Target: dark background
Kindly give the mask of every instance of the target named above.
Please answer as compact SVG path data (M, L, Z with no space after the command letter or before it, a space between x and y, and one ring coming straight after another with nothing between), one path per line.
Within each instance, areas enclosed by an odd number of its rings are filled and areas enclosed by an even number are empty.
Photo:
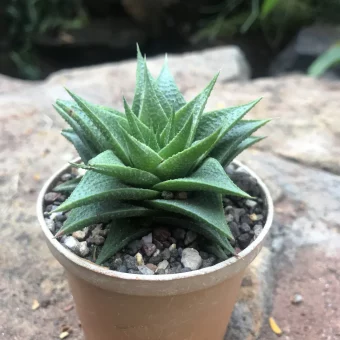
M153 0L0 0L0 73L20 78L34 80L43 79L58 69L122 60L135 57L135 43L139 43L143 52L149 56L167 52L172 53L202 49L212 46L233 44L241 47L251 65L253 77L273 75L296 70L305 72L314 59L340 40L339 30L337 26L340 22L340 0Z

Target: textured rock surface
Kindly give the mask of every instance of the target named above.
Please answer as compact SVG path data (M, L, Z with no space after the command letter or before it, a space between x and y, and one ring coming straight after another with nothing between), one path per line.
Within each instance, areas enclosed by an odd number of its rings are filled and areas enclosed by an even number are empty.
M340 198L340 150L340 122L338 115L340 82L319 81L298 75L274 79L263 79L242 83L218 83L209 103L210 108L244 103L260 96L265 97L252 114L253 117L272 117L273 121L262 133L271 136L257 149L248 150L241 158L261 175L268 185L276 201L276 213L274 227L265 249L249 269L243 284L226 339L230 340L277 339L267 325L271 314L284 331L283 339L300 340L338 339L338 328L340 296L338 279L340 274L339 262ZM82 336L62 269L49 252L43 241L35 215L35 201L42 184L56 169L75 156L74 149L58 134L64 124L52 110L51 104L56 97L65 97L63 85L96 101L120 107L122 94L132 99L135 67L134 62L123 63L59 72L40 84L0 78L0 159L1 163L0 180L0 237L1 241L0 262L0 333L4 339L31 340L57 339L65 325L72 329L72 339L81 340ZM188 99L204 87L215 71L229 63L222 50L193 54L191 61L170 57L170 65L174 66L175 76ZM291 305L291 296L298 293L304 297L301 305ZM161 58L152 63L152 72L161 66ZM41 304L35 312L30 308L36 298ZM238 76L223 80L244 79Z

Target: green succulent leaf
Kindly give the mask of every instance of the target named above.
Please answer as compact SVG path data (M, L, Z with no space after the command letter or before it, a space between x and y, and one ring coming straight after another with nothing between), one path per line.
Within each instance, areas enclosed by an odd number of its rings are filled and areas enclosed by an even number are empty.
M126 132L125 133L125 138L126 142L129 152L130 160L133 166L142 170L154 173L157 167L163 160L163 158L159 156L157 152L156 152L145 144L139 141L135 138Z
M166 55L163 67L158 78L157 79L157 83L158 87L168 100L169 103L173 103L175 111L179 110L182 107L186 104L186 102L183 96L180 92L169 69L168 64L167 57Z
M192 129L191 136L192 140L194 137L198 123L202 114L208 99L213 88L215 84L219 74L217 74L203 91L191 101L189 102L179 110L175 114L174 130L176 134L181 130L183 126L191 115L192 113L194 116L194 128Z
M122 146L122 135L121 128L119 124L114 124L114 120L110 121L111 124L110 129L107 124L108 122L103 120L98 113L97 108L86 101L80 97L68 90L67 90L70 95L76 102L79 106L98 129L105 138L106 143L104 148L102 151L109 149L113 149L116 154L124 161L127 165L129 161L126 152ZM118 135L121 138L117 139Z
M139 216L150 216L154 214L153 210L126 203L118 202L107 201L103 202L99 202L77 208L73 209L69 214L62 228L56 235L56 237L74 232L83 229L84 227L99 223L105 223L115 219Z
M106 142L104 137L98 129L82 110L81 110L77 104L72 101L58 100L57 101L56 105L65 111L80 127L83 132L86 139L92 143L97 151L101 151L105 149Z
M84 163L87 163L90 159L94 157L95 153L86 145L84 145L84 144L77 134L71 129L63 129L61 133L67 140L73 144L79 155Z
M148 203L151 207L168 211L184 215L201 222L205 223L219 232L224 236L232 240L233 238L232 234L229 228L224 214L221 195L216 193L208 192L195 192L192 197L185 200L173 200L157 199L148 201Z
M145 65L143 56L141 54L138 44L137 45L137 64L136 81L136 85L133 102L132 106L132 110L138 117L139 115L141 110L142 104L142 99L144 94L145 72Z
M258 129L270 121L270 118L265 120L243 120L236 124L232 129L228 131L226 135L219 141L210 154L210 156L216 158L223 165L223 160L228 158L232 154L234 149L238 145L247 138Z
M218 129L222 127L220 138L224 136L228 130L229 130L253 108L261 99L256 100L244 105L233 107L223 109L209 112L203 114L199 122L195 136L195 140L199 140L205 138Z
M170 180L159 183L154 186L153 189L161 191L210 191L220 193L226 195L230 195L251 198L248 194L236 186L228 176L219 162L213 158L208 158L196 171L187 177Z
M262 137L250 136L239 144L234 146L230 152L227 158L223 159L221 164L225 167L226 166L230 164L234 158L235 158L242 152L246 149L258 142L262 140L267 137Z
M77 187L66 201L61 204L55 211L66 211L74 208L93 203L108 200L112 201L115 200L145 200L154 198L159 196L159 192L157 191L147 189L131 187L123 183L116 178L91 171L87 171Z
M187 146L189 142L190 134L192 128L193 120L193 114L192 114L187 121L180 132L166 145L163 149L159 151L159 155L164 158L168 158L175 154L176 154L184 150Z
M81 179L81 177L77 177L77 178L72 179L58 185L54 188L53 187L53 191L57 192L72 193L79 183Z
M191 169L195 164L198 158L204 153L208 152L213 146L219 136L220 130L218 130L207 137L181 152L176 154L162 162L156 169L156 175L163 180L176 178L185 177Z
M124 247L130 242L143 236L149 232L152 228L143 226L137 219L119 219L112 221L108 227L109 231L103 247L100 253L96 262L97 264L101 264L107 260L111 257L118 251Z
M147 125L155 132L159 129L164 129L168 121L167 116L158 98L150 76L147 69L145 67L145 75L144 96L142 101L140 113L139 118L143 123Z
M88 169L110 176L115 177L127 184L139 186L143 188L149 188L155 184L160 182L160 179L151 173L136 168L132 168L124 165L119 159L111 150L107 150L97 156L89 161L89 166L83 168Z

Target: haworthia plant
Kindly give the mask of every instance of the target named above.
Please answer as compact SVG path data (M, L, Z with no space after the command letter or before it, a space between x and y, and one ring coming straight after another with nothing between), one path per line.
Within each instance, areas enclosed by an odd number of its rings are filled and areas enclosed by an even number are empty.
M202 92L187 103L179 90L169 70L166 59L158 79L154 79L149 72L145 59L137 48L137 79L134 99L131 105L123 98L124 113L104 106L94 104L69 91L73 101L57 100L55 107L61 116L72 128L61 132L74 146L80 155L82 163L71 165L88 170L83 178L58 186L57 191L71 192L68 199L58 207L57 211L70 211L67 219L57 236L74 232L94 223L108 223L109 234L97 262L102 263L133 239L140 236L157 223L185 226L205 236L220 255L233 253L233 249L229 242L233 237L225 218L222 203L222 195L232 195L242 197L250 197L247 193L238 188L223 170L239 153L263 138L251 135L269 120L242 120L247 112L257 104L258 100L239 106L204 112L205 105L217 80L217 74ZM175 192L186 192L186 195L179 195Z

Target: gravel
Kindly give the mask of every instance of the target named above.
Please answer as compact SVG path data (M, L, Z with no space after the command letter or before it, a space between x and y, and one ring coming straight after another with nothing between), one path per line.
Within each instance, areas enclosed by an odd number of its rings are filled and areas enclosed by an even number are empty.
M139 239L133 241L128 244L110 259L105 262L105 266L113 270L126 273L149 275L160 275L182 273L212 266L222 261L213 245L209 244L204 237L191 230L187 230L184 226L180 228L172 228L162 225L153 228L152 232L145 235ZM235 239L231 243L237 253L245 248L261 234L266 217L266 212L263 199L260 195L260 189L256 184L256 180L252 178L245 172L232 166L226 169L234 183L250 194L255 199L245 199L238 197L227 196L223 197L223 204L226 220ZM94 262L101 250L107 236L106 224L97 224L75 232L70 236L64 235L58 239L67 249L88 260ZM58 232L67 218L68 213L50 213L68 197L63 194L51 191L46 193L44 215L46 223L52 234ZM169 193L173 199L187 199L187 192L181 193ZM62 183L74 178L74 174L63 174L61 178Z

